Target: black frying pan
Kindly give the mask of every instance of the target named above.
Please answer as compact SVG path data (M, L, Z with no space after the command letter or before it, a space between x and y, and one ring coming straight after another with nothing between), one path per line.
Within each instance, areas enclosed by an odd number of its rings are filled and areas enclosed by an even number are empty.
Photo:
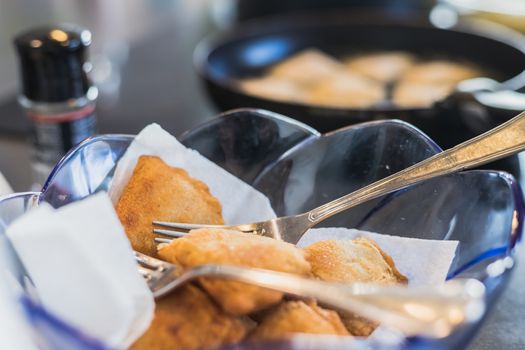
M490 128L515 114L521 107L520 103L507 104L507 99L487 98L487 93L494 89L515 91L525 86L525 40L520 34L499 27L495 29L486 25L465 24L447 29L436 28L428 20L425 13L400 13L375 10L369 11L290 15L248 22L216 37L203 40L196 50L195 57L196 68L203 80L212 99L222 111L239 107L258 107L281 113L311 125L320 131L327 131L351 124L375 119L395 118L407 121L421 128L443 147L449 147ZM360 109L347 109L316 107L298 103L274 101L245 94L234 85L237 79L261 75L271 65L297 52L313 46L337 57L342 57L361 52L387 50L405 50L421 56L438 56L472 62L484 68L499 84L474 84L469 87L471 92L457 93L429 108L408 109L395 107ZM484 94L484 100L490 103L480 102L479 94Z

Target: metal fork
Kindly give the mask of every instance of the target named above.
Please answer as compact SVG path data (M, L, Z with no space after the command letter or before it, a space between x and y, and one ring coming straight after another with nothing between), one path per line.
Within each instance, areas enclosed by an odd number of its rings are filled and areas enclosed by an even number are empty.
M170 229L154 229L156 233L177 237L181 235L173 231L185 232L199 228L219 228L250 232L283 240L295 244L309 228L338 213L367 201L431 178L456 172L481 165L521 151L525 149L525 111L505 123L481 135L433 156L414 165L344 196L302 214L277 218L255 223L236 225L201 225L156 221L152 223Z
M356 313L402 332L406 335L421 335L438 338L447 336L459 325L477 321L484 313L484 286L480 281L470 279L451 281L439 287L423 287L385 286L361 283L347 284L319 281L281 272L224 265L204 265L182 272L177 266L139 253L135 253L140 266L139 270L145 278L155 297L160 297L190 281L203 277L212 277L230 279L306 298L313 298L324 304L344 312Z

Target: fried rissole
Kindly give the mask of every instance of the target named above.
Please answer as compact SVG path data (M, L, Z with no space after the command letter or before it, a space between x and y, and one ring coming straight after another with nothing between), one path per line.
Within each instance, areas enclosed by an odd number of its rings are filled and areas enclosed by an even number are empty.
M312 48L301 51L271 67L268 76L282 79L286 79L299 85L307 85L314 84L321 80L336 76L345 70L344 66L340 61L329 55L317 49Z
M249 336L249 340L261 340L280 339L288 337L296 333L324 334L341 335L349 335L339 316L336 312L324 309L320 307L313 301L288 301L282 303L273 309L266 313L261 322Z
M325 240L317 242L305 248L307 255L307 259L311 265L313 275L325 281L348 282L368 282L388 284L406 283L407 279L397 269L391 257L384 253L374 241L364 238L358 238L353 240Z
M345 65L349 71L361 74L369 78L382 82L390 82L397 79L413 65L415 60L411 54L401 51L393 51L389 52L380 52L362 55L350 58L345 61Z
M211 224L224 224L221 205L217 199L211 195L206 184L189 176L185 170L169 166L159 158L154 156L141 156L128 183L124 189L116 207L117 214L124 227L133 248L138 251L151 256L157 256L157 249L152 230L152 221L156 220L188 223Z
M344 71L334 77L328 79L320 80L317 84L313 85L308 95L308 102L314 105L344 108L365 108L382 101L385 97L385 91L383 85L368 78L348 71Z
M394 88L392 97L393 101L396 105L401 107L426 108L432 106L435 102L443 100L452 92L455 87L456 83L452 82L434 83L426 83L405 81L401 81Z
M434 60L432 61L423 62L413 66L402 76L402 81L437 84L447 82L459 82L463 80L470 79L477 77L482 76L482 72L471 65L445 60Z
M306 94L305 90L302 86L284 78L269 76L265 76L267 77L247 79L240 81L239 86L244 92L251 95L258 96L280 101L295 101L300 102L306 100Z
M310 263L312 268L312 274L318 278L326 281L341 282L365 282L385 284L406 284L408 279L398 271L391 257L381 250L379 246L374 241L364 238L358 238L353 240L327 240L317 242L305 248L307 259ZM357 336L367 336L377 327L377 323L356 315L342 315L343 322L351 334Z
M159 250L159 256L165 260L187 268L208 264L221 264L265 269L302 275L310 275L310 265L305 259L303 251L292 244L274 239L236 231L211 229L200 229L191 231L189 236L179 238ZM238 282L207 278L203 278L199 281L205 289L227 312L237 315L243 315L262 309L279 302L282 298L282 293Z
M154 319L146 333L136 341L130 350L184 350L213 349L225 345L239 343L255 324L247 318L228 315L215 304L204 292L194 285L187 284L157 302Z

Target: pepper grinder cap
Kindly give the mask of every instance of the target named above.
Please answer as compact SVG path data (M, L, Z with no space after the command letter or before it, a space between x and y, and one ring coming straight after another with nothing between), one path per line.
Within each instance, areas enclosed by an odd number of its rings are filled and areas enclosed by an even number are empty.
M73 26L63 25L34 28L15 37L14 43L19 56L22 81L22 93L27 99L37 102L61 102L85 96L91 85L87 75L91 67L87 59L87 49L91 43L91 34L88 30Z

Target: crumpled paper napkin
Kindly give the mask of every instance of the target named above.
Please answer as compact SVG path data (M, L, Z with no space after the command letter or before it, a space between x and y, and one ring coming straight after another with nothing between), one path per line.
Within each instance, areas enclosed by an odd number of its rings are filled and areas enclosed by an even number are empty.
M72 325L112 347L126 348L147 329L153 317L154 305L153 297L145 281L137 270L137 265L129 242L119 221L109 197L106 193L100 193L86 199L55 210L49 205L43 204L16 220L7 230L7 234L28 272L43 305L54 314Z

